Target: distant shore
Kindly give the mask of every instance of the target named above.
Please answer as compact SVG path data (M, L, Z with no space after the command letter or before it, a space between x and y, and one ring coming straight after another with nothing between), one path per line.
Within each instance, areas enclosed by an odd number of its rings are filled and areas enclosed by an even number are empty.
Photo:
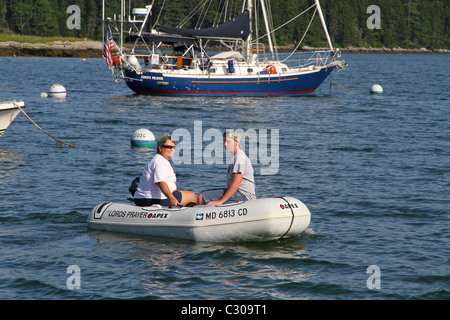
M0 56L33 57L68 57L91 58L98 58L102 56L102 42L98 41L55 41L47 43L24 43L13 41L0 42ZM382 53L405 54L449 54L450 50L440 49L435 49L431 50L424 48L415 49L393 48L365 48L349 47L340 49L344 53ZM300 49L305 52L319 50L327 50L327 48L314 48L305 46ZM278 48L279 51L291 51L294 47L287 46Z
M449 54L450 50L442 49L434 49L430 50L425 48L414 49L396 48L370 48L350 47L345 48L340 48L341 51L345 53L383 53L406 54L421 54L425 53L432 54ZM314 48L305 46L302 47L302 51L328 50L328 48Z
M98 41L57 41L46 43L24 43L13 41L0 42L0 56L33 57L68 57L91 58L98 58L102 56L102 42Z

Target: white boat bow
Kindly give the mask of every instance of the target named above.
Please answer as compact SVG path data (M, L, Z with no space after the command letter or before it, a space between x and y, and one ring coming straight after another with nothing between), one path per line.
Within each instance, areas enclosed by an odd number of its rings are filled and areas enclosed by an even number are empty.
M8 101L4 102L0 102L0 136L2 136L5 131L14 120L20 112L20 108L23 108L25 105L25 103L21 101L20 102L12 101Z

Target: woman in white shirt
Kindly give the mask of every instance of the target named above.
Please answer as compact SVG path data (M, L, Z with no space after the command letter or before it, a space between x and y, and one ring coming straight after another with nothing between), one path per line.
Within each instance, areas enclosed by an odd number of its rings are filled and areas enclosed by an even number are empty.
M177 190L176 181L176 176L172 167L169 161L175 152L175 143L169 134L165 134L157 141L157 154L143 170L134 197L135 204L139 206L150 206L154 204L159 204L163 206L191 205L196 203L196 194L190 191L181 191Z

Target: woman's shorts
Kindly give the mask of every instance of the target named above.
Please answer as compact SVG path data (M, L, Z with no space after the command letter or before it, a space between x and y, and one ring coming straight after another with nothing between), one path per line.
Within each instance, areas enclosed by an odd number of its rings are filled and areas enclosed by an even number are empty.
M169 207L170 205L170 200L168 199L156 199L138 198L134 198L133 200L137 206L151 206L155 204L160 204L158 205ZM176 190L172 193L174 195L177 200L181 203L182 198L182 194L180 191Z
M219 189L211 189L204 191L201 192L202 195L205 202L206 203L207 203L211 201L222 199L221 198L225 193L228 189L226 188L223 188ZM244 194L239 191L236 191L230 199L225 202L226 203L236 202L243 201L247 201L248 199Z

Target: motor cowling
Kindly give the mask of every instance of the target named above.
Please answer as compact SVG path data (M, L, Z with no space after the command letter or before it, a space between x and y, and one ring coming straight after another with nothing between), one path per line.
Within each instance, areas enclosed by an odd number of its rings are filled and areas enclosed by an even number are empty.
M140 177L137 177L133 179L130 185L129 190L129 191L134 198L134 195L136 191L140 181Z

